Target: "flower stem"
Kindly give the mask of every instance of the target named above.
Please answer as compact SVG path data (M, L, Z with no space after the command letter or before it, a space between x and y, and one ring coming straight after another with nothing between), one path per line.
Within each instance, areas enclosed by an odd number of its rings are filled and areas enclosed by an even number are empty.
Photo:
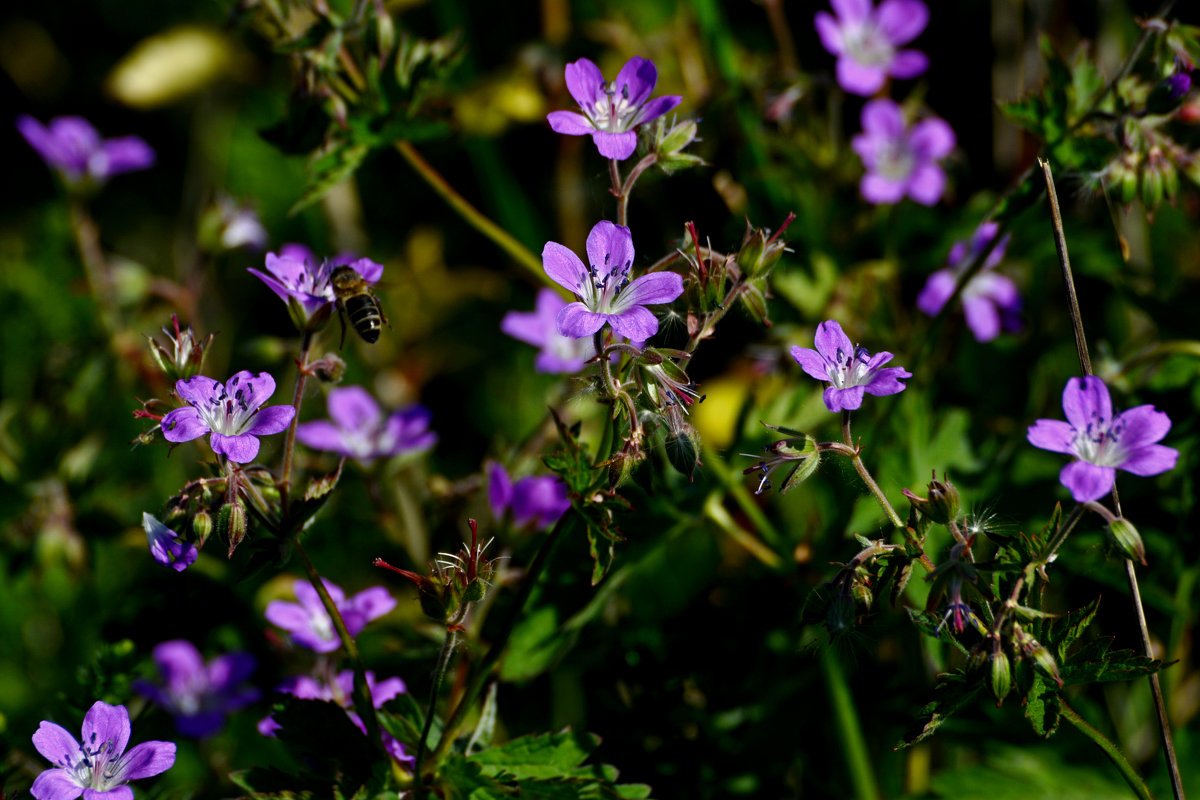
M819 648L821 669L825 679L836 728L842 747L854 792L856 800L877 800L880 795L854 700L846 679L844 670L829 646Z
M453 628L448 628L446 634L433 675L433 680L425 715L425 719L416 755L413 774L419 779L428 749L428 740L435 714L437 701L446 674L450 659L458 642L458 631Z
M536 278L547 285L557 288L556 284L545 274L540 259L517 239L483 214L468 201L407 141L397 141L395 146L401 155L423 180L439 195L469 224L496 244Z
M1084 375L1092 375L1093 372L1083 327L1082 318L1074 285L1060 209L1049 162L1039 158L1039 164L1042 170L1047 190L1056 247L1066 287L1068 303L1068 312L1071 320L1080 366Z
M842 419L843 437L845 444L853 450L854 454L851 459L862 480L885 512L893 526L902 532L905 528L904 522L892 506L887 498L862 461L860 451L854 444L850 429L851 412L844 409Z
M1137 796L1143 800L1154 800L1149 789L1117 745L1083 719L1065 701L1060 695L1058 699L1061 716L1095 744L1101 748Z
M308 362L313 336L311 331L305 330L302 335L302 341L299 356L297 360L298 373L292 403L295 412L288 428L278 487L280 495L281 515L285 521L290 517L289 492L295 445L296 432L300 416L300 410L307 378Z

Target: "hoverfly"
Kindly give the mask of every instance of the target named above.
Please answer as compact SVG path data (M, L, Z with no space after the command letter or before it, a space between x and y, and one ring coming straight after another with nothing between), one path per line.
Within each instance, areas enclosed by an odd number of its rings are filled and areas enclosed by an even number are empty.
M367 282L359 273L349 266L338 266L332 271L329 281L335 296L338 310L342 316L343 334L342 339L344 345L345 325L345 317L349 318L351 325L361 338L368 343L373 343L378 340L382 326L387 322L379 302Z

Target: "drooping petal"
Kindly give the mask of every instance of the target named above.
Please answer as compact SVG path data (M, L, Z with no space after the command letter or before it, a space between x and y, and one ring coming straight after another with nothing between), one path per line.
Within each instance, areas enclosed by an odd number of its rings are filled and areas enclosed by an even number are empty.
M232 462L242 464L252 462L258 454L260 447L260 442L254 435L246 434L227 436L213 431L210 437L210 445L215 454L226 456Z
M912 79L924 73L928 69L929 61L928 57L922 52L914 50L902 50L895 53L887 72L894 78L903 80Z
M567 135L591 135L596 129L595 125L586 117L578 113L562 110L550 112L547 116L547 121L554 132Z
M822 44L828 52L834 55L842 55L844 51L843 39L841 29L836 19L826 11L818 11L815 16L814 24Z
M637 146L637 134L633 131L629 131L613 133L602 131L594 131L592 135L593 141L601 155L607 158L618 160L624 160L633 154Z
M148 545L152 556L157 563L181 572L195 562L198 556L198 550L194 545L179 538L177 534L151 515L143 513L143 526L147 536Z
M590 311L583 303L575 302L563 307L559 313L556 321L559 333L567 337L575 339L593 335L603 327L607 320L605 315Z
M956 284L956 277L951 269L942 269L932 274L919 294L916 302L917 308L927 315L934 316L938 314L952 295Z
M835 362L853 353L854 348L852 343L836 320L826 320L819 325L815 333L814 342L817 352L828 362Z
M809 376L821 381L830 381L828 368L830 362L815 350L794 345L791 350L792 356Z
M196 409L190 406L186 406L171 411L166 414L161 422L161 429L164 437L168 442L180 443L193 440L209 432L209 428L201 419Z
M255 415L251 427L244 433L255 435L269 435L279 433L287 429L295 415L295 407L288 405L276 405L263 408Z
M919 0L884 0L875 11L875 18L879 27L893 45L905 45L922 32L928 23L929 11L925 4Z
M174 765L176 753L176 746L173 742L157 741L147 741L136 745L120 760L118 780L125 781L149 777L162 773Z
M382 419L382 413L378 404L368 391L358 385L332 389L328 395L327 406L330 418L341 428L349 432L366 432L378 429Z
M513 489L512 507L515 524L520 527L531 521L536 521L537 528L547 527L557 521L570 507L565 484L555 476L529 476L517 482Z
M996 306L988 297L963 297L963 309L967 324L978 342L988 342L996 338L1001 330L1001 320L999 312Z
M124 752L130 738L131 728L128 712L125 706L118 705L114 706L97 700L85 715L82 728L82 746L92 749L101 743L107 741L111 742L111 752L114 757Z
M80 746L72 734L60 725L47 721L42 721L32 737L32 743L37 750L44 758L57 765L72 765L76 763L82 754Z
M653 61L636 56L627 61L618 74L613 84L617 95L626 98L632 105L641 105L652 92L657 82L657 71Z
M1093 376L1069 378L1064 389L1062 400L1064 412L1068 422L1077 430L1082 431L1087 429L1090 424L1097 424L1104 429L1108 428L1112 418L1111 399L1108 388L1102 380Z
M510 507L512 499L512 483L505 468L497 462L491 462L488 467L488 493L489 505L494 517L498 519L502 517L505 511Z
M1120 444L1123 449L1130 451L1155 443L1164 438L1171 428L1171 420L1167 414L1158 410L1152 405L1142 405L1128 409L1117 416L1113 423L1114 432L1119 430Z
M594 225L587 238L586 249L590 265L598 279L597 282L602 282L603 278L613 272L621 270L632 264L635 254L630 231L627 227L614 224L606 220L602 220Z
M586 267L576 254L565 246L556 242L547 242L543 250L542 257L543 269L550 278L567 290L580 295L584 293L584 283L590 281L590 276Z
M652 99L645 103L632 122L631 125L639 125L654 120L678 106L682 101L682 96L671 96L667 95Z
M582 58L574 62L567 64L565 68L565 79L568 90L580 107L586 110L591 108L598 98L602 96L605 82L602 73L595 63L586 58Z
M871 203L879 205L889 205L897 203L903 198L907 185L902 181L886 178L877 174L869 173L863 177L860 183L860 191L864 199Z
M633 341L644 341L654 335L658 329L658 321L654 314L643 306L633 306L618 314L608 315L608 321L617 335L625 337Z
M683 279L678 273L667 271L646 274L636 279L621 292L611 309L612 313L620 314L630 307L674 302L683 292Z
M886 81L887 71L883 66L862 64L847 55L841 55L836 64L837 83L847 92L860 96L871 96L881 89Z
M1076 433L1069 423L1060 420L1039 419L1027 429L1027 440L1036 447L1060 453L1071 455L1075 454L1074 442Z
M335 452L350 455L350 449L344 437L342 430L328 420L317 420L303 423L297 426L296 437L305 446L318 450Z
M41 772L34 781L29 791L30 795L38 800L74 800L80 796L84 790L72 777L72 773L65 769L53 768Z
M945 188L945 174L941 168L933 164L925 164L916 168L908 180L907 192L913 200L923 205L930 206L935 205L941 198Z
M909 138L909 146L914 155L923 160L934 160L944 158L955 148L956 138L953 130L948 123L941 119L935 117L922 120L914 125Z
M823 393L823 400L829 411L836 413L845 410L858 410L861 406L864 394L864 388L862 385L841 389L832 386L826 387Z
M1153 476L1172 469L1176 466L1179 454L1177 449L1158 444L1144 445L1132 453L1118 467L1133 474L1140 476Z
M1099 466L1085 461L1075 461L1064 466L1060 473L1060 482L1069 490L1076 501L1082 503L1098 500L1110 492L1115 482L1115 468Z

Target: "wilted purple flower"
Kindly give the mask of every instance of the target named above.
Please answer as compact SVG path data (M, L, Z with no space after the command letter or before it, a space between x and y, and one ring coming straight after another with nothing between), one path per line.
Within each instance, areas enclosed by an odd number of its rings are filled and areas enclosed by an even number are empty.
M54 169L73 184L87 178L98 183L120 173L148 168L154 164L155 152L139 137L131 136L102 140L96 130L84 118L72 116L54 118L47 127L28 115L22 115L17 118L16 127L33 149Z
M258 689L243 685L255 668L255 659L247 653L232 653L216 657L206 664L196 647L190 641L179 639L164 642L155 647L153 656L164 681L162 686L143 681L135 681L133 687L173 714L180 735L199 738L207 737L220 731L227 715L259 699Z
M918 0L885 0L875 9L870 0L830 0L837 18L823 11L817 12L815 19L816 28L824 47L838 58L836 69L838 82L844 90L856 95L870 96L883 87L888 75L902 79L915 78L927 69L929 59L920 51L896 49L913 40L926 26L929 14L926 5Z
M992 271L1003 259L1010 237L1006 235L992 249L981 269L964 287L961 296L966 321L977 340L983 343L992 340L1004 329L1014 329L1018 324L1017 317L1021 307L1021 300L1015 283L1008 277ZM991 245L1000 227L994 222L987 222L979 226L968 242L960 240L955 243L949 254L946 267L932 274L917 298L917 307L930 316L938 314L951 296L962 272Z
M64 727L43 720L31 739L38 752L57 766L39 773L29 792L36 800L73 800L83 794L86 800L133 800L133 790L124 785L127 781L159 775L175 763L176 746L173 742L155 741L144 742L125 752L132 731L127 708L96 701L85 715L82 728L83 746Z
M303 423L297 427L297 438L304 444L315 449L336 452L368 464L377 458L429 449L437 440L436 434L427 429L432 415L423 407L415 405L395 411L385 419L378 404L365 389L355 386L331 389L328 396L327 407L331 420L320 420Z
M1141 405L1114 416L1108 388L1102 380L1093 376L1070 378L1064 389L1062 401L1067 421L1040 419L1028 428L1027 440L1036 447L1074 456L1077 460L1066 465L1060 472L1060 481L1080 503L1098 500L1113 489L1118 468L1140 476L1151 476L1173 469L1178 457L1178 450L1157 444L1171 428L1170 418L1150 405Z
M248 463L257 456L260 446L257 436L280 433L287 428L296 412L291 405L262 406L275 391L275 380L266 371L256 375L244 370L236 373L223 385L213 379L200 375L176 382L176 393L189 405L172 410L162 420L161 426L165 440L174 443L188 442L210 432L210 445L214 452L236 463Z
M334 303L336 299L329 277L337 266L348 266L360 275L369 284L376 284L382 275L383 266L366 258L353 259L343 255L317 262L311 251L301 245L288 245L281 249L280 254L268 253L265 261L266 273L254 268L247 270L259 278L286 303L295 300L300 304L306 317L310 317L323 306Z
M579 296L583 302L570 303L559 310L556 326L562 335L573 338L590 336L609 323L616 334L637 342L647 340L658 331L658 320L644 305L673 302L683 291L682 277L677 273L665 271L644 275L630 282L634 250L629 228L601 220L590 230L586 245L590 266L586 267L574 252L559 243L547 242L542 255L544 270L555 282Z
M664 96L648 100L657 80L657 71L652 61L634 56L622 68L614 82L606 83L600 70L595 63L585 58L566 65L565 78L569 92L579 105L582 114L566 111L553 111L546 117L554 132L571 135L591 135L601 155L609 159L623 160L632 155L637 145L636 126L655 119L676 107L682 100L682 96Z
M922 205L933 205L941 198L945 184L945 175L937 161L950 153L955 145L955 133L944 120L934 117L922 120L909 129L900 106L888 99L876 99L865 104L861 117L863 132L853 138L851 145L862 161L866 171L859 187L866 201L877 204L894 204L907 195Z
M280 693L289 694L301 699L310 699L336 703L346 711L353 724L366 735L366 726L353 708L353 690L354 674L352 670L346 670L337 674L330 685L308 676L297 676L286 681L276 689ZM407 691L402 679L395 677L377 682L373 672L367 670L365 674L374 709L380 709L386 702ZM394 759L411 767L415 762L415 758L407 754L402 744L384 730L382 736L384 747ZM269 715L258 723L258 731L265 736L274 736L281 726Z
M910 378L911 374L901 367L881 368L894 357L890 352L881 352L874 355L861 346L855 347L835 320L827 320L819 325L815 337L816 350L794 346L790 352L806 373L812 377L833 384L825 389L823 399L828 409L833 412L859 409L865 392L879 397L896 394L907 388L900 380Z
M501 330L506 334L541 349L535 361L535 370L544 373L575 373L580 371L586 362L596 354L593 342L585 338L570 338L559 333L557 325L558 313L568 304L553 289L543 288L537 294L535 310L531 312L508 312L501 322Z
M488 490L489 502L494 516L498 519L511 509L514 525L519 528L531 523L534 528L543 529L555 523L571 506L567 493L566 485L556 476L528 476L513 483L504 467L498 463L492 462L488 468L489 485Z
M151 514L143 512L143 526L146 533L150 551L155 561L178 572L182 572L196 561L199 550L191 543L183 539L173 530L168 528Z
M268 604L264 616L271 623L289 632L294 642L316 652L323 653L335 651L341 644L332 621L315 589L305 580L296 580L293 586L298 604L275 600ZM321 579L340 614L350 635L355 637L370 621L389 613L397 603L383 586L371 587L347 599L342 589L329 581Z

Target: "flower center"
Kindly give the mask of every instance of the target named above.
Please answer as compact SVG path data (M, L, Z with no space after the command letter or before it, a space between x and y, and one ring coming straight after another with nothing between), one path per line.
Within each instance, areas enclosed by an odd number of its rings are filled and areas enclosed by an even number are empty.
M602 87L603 93L602 97L597 98L589 115L597 129L615 133L628 130L637 111L637 106L630 101L628 94L628 86L623 86L619 92L614 83L607 83Z
M309 625L311 631L321 639L326 641L334 639L335 635L331 618L324 610L321 610L310 616Z
M850 388L867 383L866 378L871 370L869 365L871 354L866 348L858 345L852 353L848 354L840 348L837 351L835 361L829 365L827 370L834 387L841 389Z
M853 60L863 66L876 67L886 66L893 62L895 50L891 42L874 21L865 21L861 23L843 30L843 44L846 53Z
M915 161L912 153L904 139L889 140L889 141L881 147L878 153L876 172L885 178L898 181L906 179L912 173Z
M109 739L96 743L96 734L93 733L91 742L82 744L80 760L70 768L74 779L78 785L100 791L106 791L122 782L118 777L121 773L119 755L115 750L115 742Z
M202 419L212 431L227 436L234 436L243 432L247 427L258 410L259 403L254 400L254 388L252 384L246 383L239 386L240 378L235 376L230 382L230 387L234 392L232 396L228 394L225 386L219 384L215 386L211 395L201 405L195 406Z
M1127 454L1120 440L1126 426L1119 418L1106 426L1098 415L1094 415L1083 430L1076 430L1073 445L1076 453L1081 460L1100 466L1117 467L1126 460Z
M591 264L588 269L590 280L581 280L577 291L587 307L595 313L611 314L621 291L630 283L631 260L615 267L610 264L611 254L605 253L605 264L601 267Z

